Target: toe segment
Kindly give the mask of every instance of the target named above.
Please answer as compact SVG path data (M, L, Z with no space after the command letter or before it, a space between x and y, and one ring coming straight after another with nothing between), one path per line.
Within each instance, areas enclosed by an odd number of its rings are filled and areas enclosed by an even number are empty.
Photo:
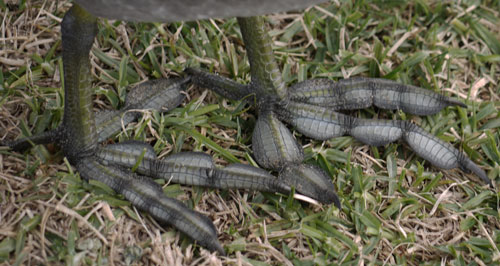
M348 132L346 127L351 121L352 117L338 113L328 108L300 102L291 101L286 105L282 106L276 110L279 116L278 117L295 127L297 131L311 138L319 140L324 140L345 135Z
M277 111L287 122L296 127L298 131L309 137L322 140L343 135L349 135L366 144L374 146L382 146L396 141L401 139L406 141L416 154L429 162L436 167L443 169L461 168L474 173L487 183L493 185L487 177L484 171L474 163L463 153L454 148L452 145L427 132L418 126L407 121L360 119L335 112L326 107L290 101L287 105L280 106Z
M410 85L401 84L390 80L371 78L352 78L350 79L344 79L337 82L327 79L316 79L308 80L296 84L289 89L291 97L291 100L328 107L334 110L350 110L366 108L373 105L383 109L396 110L398 109L408 113L419 115L429 115L437 113L445 107L456 105L466 108L466 105L455 99L436 93L433 91Z
M126 100L125 107L120 110L106 111L99 112L96 116L96 121L98 138L98 142L104 141L121 130L122 124L126 125L138 118L138 113L130 110L144 110L142 109L156 110L164 112L171 110L179 105L184 100L185 96L182 92L184 91L190 78L180 78L176 79L163 79L151 80L134 87L128 94Z
M0 141L0 146L8 146L13 150L19 152L23 152L35 145L52 143L57 141L61 134L61 128L57 128L57 129L49 131L44 132L40 134L35 135L18 139L13 141Z
M248 165L238 164L232 164L224 168L217 168L212 159L209 155L197 152L185 152L172 155L163 160L157 159L151 146L137 142L126 142L128 143L113 144L100 149L96 152L96 156L105 164L116 165L127 168L137 167L136 171L140 174L163 179L179 184L200 186L223 189L246 189L258 191L289 193L291 188L279 179L271 175L265 170Z
M216 251L225 255L224 250L217 239L217 233L215 228L211 221L206 217L188 208L180 201L165 196L160 186L149 178L132 174L112 165L104 165L98 162L93 158L82 158L76 166L80 174L86 179L93 179L101 182L107 185L115 191L121 194L137 208L150 214L158 221L172 225L196 241L202 246L212 251Z

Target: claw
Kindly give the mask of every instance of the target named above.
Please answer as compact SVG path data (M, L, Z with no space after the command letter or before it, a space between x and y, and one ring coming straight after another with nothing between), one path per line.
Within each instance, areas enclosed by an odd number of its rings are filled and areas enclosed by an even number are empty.
M341 205L332 182L325 172L319 168L313 165L303 164L288 164L280 173L279 178L288 185L295 188L297 192L317 200L325 204L329 204L334 203L337 208L341 209Z
M469 173L471 172L478 176L482 180L486 183L492 188L494 189L495 187L491 179L489 179L485 171L482 169L470 159L463 153L459 153L457 163L459 168L464 171Z
M467 155L454 148L451 144L445 142L412 123L406 122L405 128L404 139L413 150L420 156L439 168L446 169L459 168L468 172L472 172L493 188L493 184L484 171L467 157Z

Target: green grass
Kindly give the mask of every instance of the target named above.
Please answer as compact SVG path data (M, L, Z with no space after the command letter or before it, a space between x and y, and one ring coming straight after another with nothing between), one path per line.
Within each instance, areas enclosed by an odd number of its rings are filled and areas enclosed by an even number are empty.
M37 146L24 155L0 147L0 261L9 264L120 264L191 264L212 262L227 264L343 264L347 265L422 264L486 265L500 263L499 192L490 189L473 176L458 170L440 171L416 156L406 145L398 143L379 148L362 145L348 136L321 142L295 134L305 149L307 162L319 165L331 175L342 201L342 211L333 206L314 206L274 194L239 191L221 191L170 184L164 187L165 194L182 200L189 206L209 216L218 229L219 238L228 252L228 258L214 257L172 228L160 226L101 184L83 182L54 146ZM335 80L356 76L383 77L418 86L461 99L468 105L467 109L450 107L433 116L419 117L374 108L351 112L358 117L410 120L464 151L495 180L500 174L500 84L500 2L496 1L416 1L410 4L403 1L347 1L309 9L304 13L269 15L270 33L275 41L276 56L288 84L312 78L327 77ZM124 23L102 20L92 55L97 109L121 108L129 86L145 79L179 75L185 67L201 67L244 83L250 82L249 67L236 19L161 24ZM7 4L0 0L1 12L5 27L0 40L0 92L0 139L11 139L55 128L63 119L63 94L60 83L62 67L59 22L69 4L65 2L34 2ZM130 125L110 142L134 139L150 142L161 158L176 151L207 151L219 165L240 161L253 164L251 148L251 133L256 118L254 110L237 101L225 100L211 92L192 87L188 91L189 101L169 113L147 112L142 120Z

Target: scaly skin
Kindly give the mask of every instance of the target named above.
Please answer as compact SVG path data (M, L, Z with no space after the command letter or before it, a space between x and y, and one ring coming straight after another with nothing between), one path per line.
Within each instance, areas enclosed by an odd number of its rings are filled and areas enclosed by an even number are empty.
M291 133L280 120L290 123L305 135L319 139L325 139L346 134L371 145L381 145L404 138L417 154L439 167L446 169L457 167L473 172L487 182L491 184L484 171L462 153L416 126L403 121L378 121L354 118L337 112L333 110L362 108L372 105L389 109L401 109L406 112L424 115L434 113L449 105L464 105L459 102L415 87L402 85L389 81L370 79L352 79L335 83L328 80L314 80L300 83L289 89L285 87L278 67L273 57L269 36L265 32L265 25L261 17L239 18L244 40L247 45L252 71L252 83L247 86L238 84L230 80L195 70L190 70L191 78L179 80L162 80L149 82L131 92L138 96L127 99L125 108L119 111L102 112L94 119L92 109L90 76L88 54L96 32L95 18L76 6L68 12L63 22L63 55L65 75L65 114L62 126L53 131L9 144L16 149L26 149L33 143L56 142L62 146L64 153L85 179L95 179L109 186L140 209L148 212L157 220L174 226L211 250L224 251L217 239L217 233L213 225L206 217L187 208L181 202L166 197L159 186L146 176L159 177L183 184L198 185L219 188L246 188L254 190L289 193L293 186L300 192L326 203L332 202L341 207L329 177L320 169L311 165L302 164L303 152ZM100 147L96 143L106 139L120 129L122 121L126 123L136 119L133 109L150 109L173 108L184 99L180 91L190 79L198 85L209 87L228 98L239 99L251 94L257 97L259 117L254 134L254 149L257 160L262 166L280 171L280 178L275 178L265 171L246 165L234 164L220 170L205 153L181 153L160 161L150 146L142 143L130 142ZM139 165L136 175L125 169Z
M445 107L456 105L462 107L468 107L459 101L431 91L414 86L400 84L390 80L360 77L342 80L337 82L327 79L314 79L298 83L289 88L290 100L300 102L326 107L332 110L350 110L366 108L373 105L384 109L395 110L399 109L410 114L421 115L431 115L437 113Z
M217 168L210 156L204 153L194 152L185 152L172 155L163 160L159 160L150 145L139 142L127 142L123 143L111 145L98 149L96 156L108 163L128 168L134 167L138 161L137 173L147 176L164 179L175 183L225 189L240 188L262 191L290 193L290 187L265 171L251 166L239 164L233 164L221 169Z
M260 96L263 95L282 99L286 98L286 89L284 81L282 79L280 70L274 58L270 37L266 32L266 26L261 17L250 17L246 18L238 18L238 22L240 26L244 43L249 47L254 47L251 49L247 49L247 52L250 64L252 80L251 91Z
M291 193L293 186L300 188L308 195L322 201L326 201L320 190L303 184L301 180L295 180L299 175L278 177L271 176L267 171L243 164L233 164L221 169L217 168L210 157L203 153L188 152L175 154L164 160L158 160L152 147L147 144L133 141L98 148L98 143L110 137L120 130L122 123L126 124L136 119L135 109L151 109L165 111L174 108L181 103L184 98L183 91L190 78L149 81L138 86L128 93L125 106L122 110L100 112L95 119L92 109L92 95L89 54L97 29L96 18L75 4L66 14L62 23L63 54L65 89L65 111L62 125L57 129L38 136L34 136L9 143L10 147L17 150L24 150L32 144L42 144L54 141L61 146L65 155L85 180L93 179L103 183L122 195L136 207L151 214L157 221L172 225L210 250L225 254L224 250L217 239L217 233L213 224L208 218L185 207L183 203L165 196L160 186L148 177L163 178L168 181L189 185L196 185L224 189L238 188L271 192ZM126 170L133 168L138 165L136 174Z
M296 84L288 89L284 88L280 72L272 55L270 38L266 32L263 17L238 18L250 62L252 79L249 86L242 87L244 92L254 93L257 99L257 106L259 117L253 133L253 149L256 160L263 167L280 171L282 176L297 175L307 177L315 174L306 175L300 171L307 168L296 166L303 161L303 151L290 132L280 121L284 121L306 136L320 140L325 140L335 137L349 135L366 144L380 146L402 139L406 141L418 155L437 167L444 169L459 168L468 172L472 172L493 187L485 172L465 155L449 144L430 134L418 126L405 121L374 120L357 118L336 112L336 110L348 110L364 108L374 105L380 108L393 110L400 109L411 114L424 115L435 114L445 107L455 105L465 107L461 102L418 87L400 84L389 80L364 78L354 78L336 82L325 79L309 80ZM194 83L209 88L216 88L216 92L222 91L225 86L231 87L230 92L222 92L223 95L230 95L232 99L249 95L233 93L238 86L227 80L195 69L187 69ZM318 169L314 172L323 177L320 182L310 179L309 184L328 184L326 173ZM326 199L336 200L333 190L323 192L330 195ZM298 187L297 191L309 195Z
M151 109L156 110L167 111L178 106L186 97L181 93L190 79L186 78L184 79L163 79L151 80L135 87L127 95L124 107L120 110L104 111L99 112L96 116L96 121L98 138L98 142L102 142L121 130L122 123L125 125L137 119L139 114L133 110Z
M97 131L92 109L89 54L97 29L96 18L91 15L77 5L74 5L65 16L62 23L63 54L65 85L65 112L61 131L62 135L57 142L62 146L63 151L85 180L92 179L97 180L107 185L117 192L121 194L139 209L147 211L160 222L171 224L197 241L202 245L212 250L216 250L224 255L224 251L217 239L217 234L215 228L209 219L189 209L177 200L166 197L163 193L161 187L150 179L129 173L105 160L100 160L94 155L97 148ZM160 99L159 97L153 97L153 101Z

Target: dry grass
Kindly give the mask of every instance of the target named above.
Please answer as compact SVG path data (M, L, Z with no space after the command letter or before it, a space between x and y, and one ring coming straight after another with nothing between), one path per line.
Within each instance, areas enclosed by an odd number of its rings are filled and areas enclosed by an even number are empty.
M343 211L331 206L312 206L270 194L239 191L217 191L173 185L165 187L166 193L176 197L210 218L217 227L221 241L229 252L229 257L218 257L197 246L173 229L159 225L98 185L82 182L55 146L38 146L25 154L14 153L0 146L0 262L8 264L147 264L188 265L251 264L304 265L337 263L356 264L470 264L483 265L500 262L500 230L498 210L498 194L459 170L440 171L425 164L403 145L389 145L385 148L373 148L356 143L349 137L320 142L298 137L304 146L308 159L330 172L343 200ZM438 115L424 118L377 110L355 112L357 116L411 119L433 133L463 149L486 169L493 180L500 174L499 157L500 51L495 50L500 38L499 3L494 1L478 4L447 2L441 11L439 2L409 4L404 8L366 3L355 5L335 2L311 9L305 14L283 14L270 16L278 58L284 69L284 78L290 83L313 77L347 78L351 76L385 76L440 91L468 102L468 110L449 108ZM156 77L175 75L187 66L201 66L243 82L249 81L248 68L235 19L167 24L129 24L114 22L103 22L91 57L96 90L95 109L119 108L125 85ZM8 0L1 9L0 54L0 140L12 140L24 134L41 132L57 126L62 118L61 64L59 22L70 4L65 1L29 1L24 5ZM211 92L190 88L188 92L190 100L174 111L172 117L212 105L214 109L189 118L189 126L239 160L246 161L250 158L251 126L256 118L251 112L240 115L239 103L221 99ZM157 113L149 113L147 118L127 127L127 134L152 142L160 157L183 150L205 151L213 155L217 164L225 165L231 158L175 126L164 128L169 122ZM124 54L129 56L129 73L124 84L116 77L120 72L105 59L120 63ZM483 27L496 38L496 42L481 35ZM122 133L112 142L127 139Z

